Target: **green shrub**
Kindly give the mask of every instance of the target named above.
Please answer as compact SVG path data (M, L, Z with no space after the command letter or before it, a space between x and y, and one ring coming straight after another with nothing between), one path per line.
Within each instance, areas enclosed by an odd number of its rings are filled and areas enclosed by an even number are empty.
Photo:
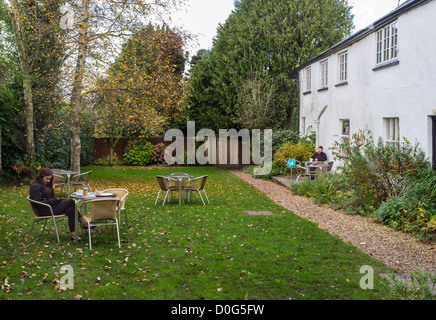
M108 166L109 166L109 155L107 155L95 160L94 163L95 165ZM112 159L112 165L116 166L120 166L124 164L123 160L118 158L118 154L114 153Z
M280 130L273 130L272 135L272 152L273 154L281 147L286 143L288 142L290 143L297 144L299 140L299 136L298 132L293 132L295 131L282 129ZM261 150L265 149L264 148L263 146L264 144L264 135L261 135Z
M132 143L128 146L127 151L124 155L124 160L127 165L132 166L145 166L149 165L153 163L153 158L154 154L153 150L153 146L151 143L144 140L140 140Z
M270 173L266 175L255 175L254 173L254 169L257 168L261 168L264 166L262 165L252 165L244 166L242 170L242 171L251 175L255 178L258 179L269 180L274 176L279 176L283 175L283 167L276 165L272 162L272 168Z
M344 179L344 186L352 191L348 200L347 205L348 210L358 213L363 212L366 214L371 213L379 207L381 203L390 197L398 196L405 187L402 182L410 170L422 170L427 164L424 152L417 145L412 145L404 138L404 142L397 144L387 144L380 138L376 145L370 136L370 132L367 130L357 132L349 141L342 143L336 143L332 149L335 159L342 163L340 168Z
M418 188L422 191L421 195L426 198L422 200L427 202L436 201L436 172L429 164L422 168L414 168L408 171L402 185L403 189L407 192L412 189Z
M315 203L320 204L326 204L335 202L335 198L337 193L338 187L337 182L335 178L336 174L334 173L319 174L316 179L312 180L304 180L301 182L292 183L290 187L291 191L295 194L310 197L314 199Z
M272 167L270 173L266 175L254 175L254 168L253 171L253 177L258 179L269 180L273 177L275 176L279 176L283 175L284 171L284 167L282 166L280 166L274 163L271 164ZM263 165L259 165L256 167L261 168L263 167Z
M314 145L310 144L304 144L302 143L294 144L290 142L287 142L274 153L273 160L274 164L281 166L284 168L286 164L285 159L294 158L299 161L307 161L314 153Z
M436 300L436 275L432 275L427 272L423 272L417 268L413 273L410 274L410 280L405 280L393 273L388 276L382 278L382 282L383 286L387 289L393 294L403 300Z
M417 236L432 239L436 234L436 202L433 197L431 197L427 191L428 186L420 183L415 183L406 190L403 195L396 197L391 197L381 204L381 205L375 213L376 218L383 224L390 226L392 228L406 232L409 232Z
M22 160L17 160L13 168L13 171L17 174L18 180L22 182L23 183L31 182L38 172L44 165L39 162L35 160L32 160L29 156L25 155L24 155Z

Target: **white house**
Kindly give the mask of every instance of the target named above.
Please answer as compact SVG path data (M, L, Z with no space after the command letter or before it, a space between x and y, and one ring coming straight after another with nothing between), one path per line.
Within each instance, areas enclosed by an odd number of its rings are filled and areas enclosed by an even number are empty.
M300 93L300 133L304 134L309 130L317 131L317 145L322 145L330 160L332 156L330 149L334 142L342 139L359 130L368 128L376 141L381 136L385 141L398 142L403 136L413 143L417 141L432 162L436 163L436 0L409 0L388 14L299 67Z

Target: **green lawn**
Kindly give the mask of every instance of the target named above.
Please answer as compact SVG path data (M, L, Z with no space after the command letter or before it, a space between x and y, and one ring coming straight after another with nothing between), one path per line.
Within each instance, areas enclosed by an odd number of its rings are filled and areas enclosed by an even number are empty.
M109 228L100 227L93 232L93 251L88 250L88 237L77 244L71 241L66 222L60 228L61 244L57 243L52 228L42 236L39 227L34 229L32 236L28 238L32 217L26 200L28 186L0 189L0 286L0 299L84 299L199 300L244 299L255 300L322 299L346 300L375 299L392 299L381 284L378 274L388 272L380 262L317 227L280 206L230 172L210 167L195 167L177 168L85 167L82 171L92 170L92 188L123 187L131 191L126 203L130 228L126 228L123 219L121 233L122 245L120 250ZM203 206L197 194L193 203L179 206L177 199L164 206L154 204L158 190L156 175L164 175L175 171L209 176L206 189L212 204ZM376 277L373 290L360 289L360 268L365 265L372 266ZM60 267L70 265L74 273L74 289L60 291L58 282L64 275ZM248 216L246 210L272 211L275 216Z

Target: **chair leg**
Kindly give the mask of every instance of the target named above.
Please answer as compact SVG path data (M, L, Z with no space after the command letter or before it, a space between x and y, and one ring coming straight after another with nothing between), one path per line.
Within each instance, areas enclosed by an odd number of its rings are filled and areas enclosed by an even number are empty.
M30 230L29 235L30 236L33 230L33 228L37 220L35 219L34 219Z
M203 188L203 191L209 204L210 204L210 202L207 195L205 190Z
M44 224L41 235L44 235L45 228L47 223L47 218L44 222Z
M124 211L126 223L126 227L128 227L128 221L126 209L122 210Z
M84 232L83 229L83 217L79 224L81 230L81 234L82 240L84 236L82 235L84 235L83 232ZM76 234L77 236L77 232L76 230Z
M118 238L118 244L119 248L121 248L120 241L119 225L117 218L116 221L117 234Z
M170 190L168 190L165 195L165 196L162 206L165 204L169 191Z
M92 249L91 238L91 233L90 222L88 222L88 230L89 244L90 250Z
M197 189L199 196L200 194L200 197L203 203L204 206L205 204L205 203L202 196L200 191L198 190Z
M156 199L155 206L158 202L158 200L160 196L160 194L162 190L159 190L158 195Z
M58 242L59 244L60 242L59 236L56 223L56 220L53 216L53 220L56 234Z

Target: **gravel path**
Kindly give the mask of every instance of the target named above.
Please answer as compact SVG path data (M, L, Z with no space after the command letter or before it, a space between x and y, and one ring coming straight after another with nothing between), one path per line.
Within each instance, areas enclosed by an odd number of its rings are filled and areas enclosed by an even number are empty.
M436 275L436 242L418 240L405 233L397 231L372 221L366 217L346 214L341 211L335 211L325 206L316 205L311 199L305 197L293 195L289 189L276 183L259 179L254 179L251 175L238 171L230 171L264 193L275 202L303 218L317 223L320 228L325 230L331 234L339 236L343 241L351 243L362 251L374 257L389 267L395 268L400 273L410 274L417 269Z

